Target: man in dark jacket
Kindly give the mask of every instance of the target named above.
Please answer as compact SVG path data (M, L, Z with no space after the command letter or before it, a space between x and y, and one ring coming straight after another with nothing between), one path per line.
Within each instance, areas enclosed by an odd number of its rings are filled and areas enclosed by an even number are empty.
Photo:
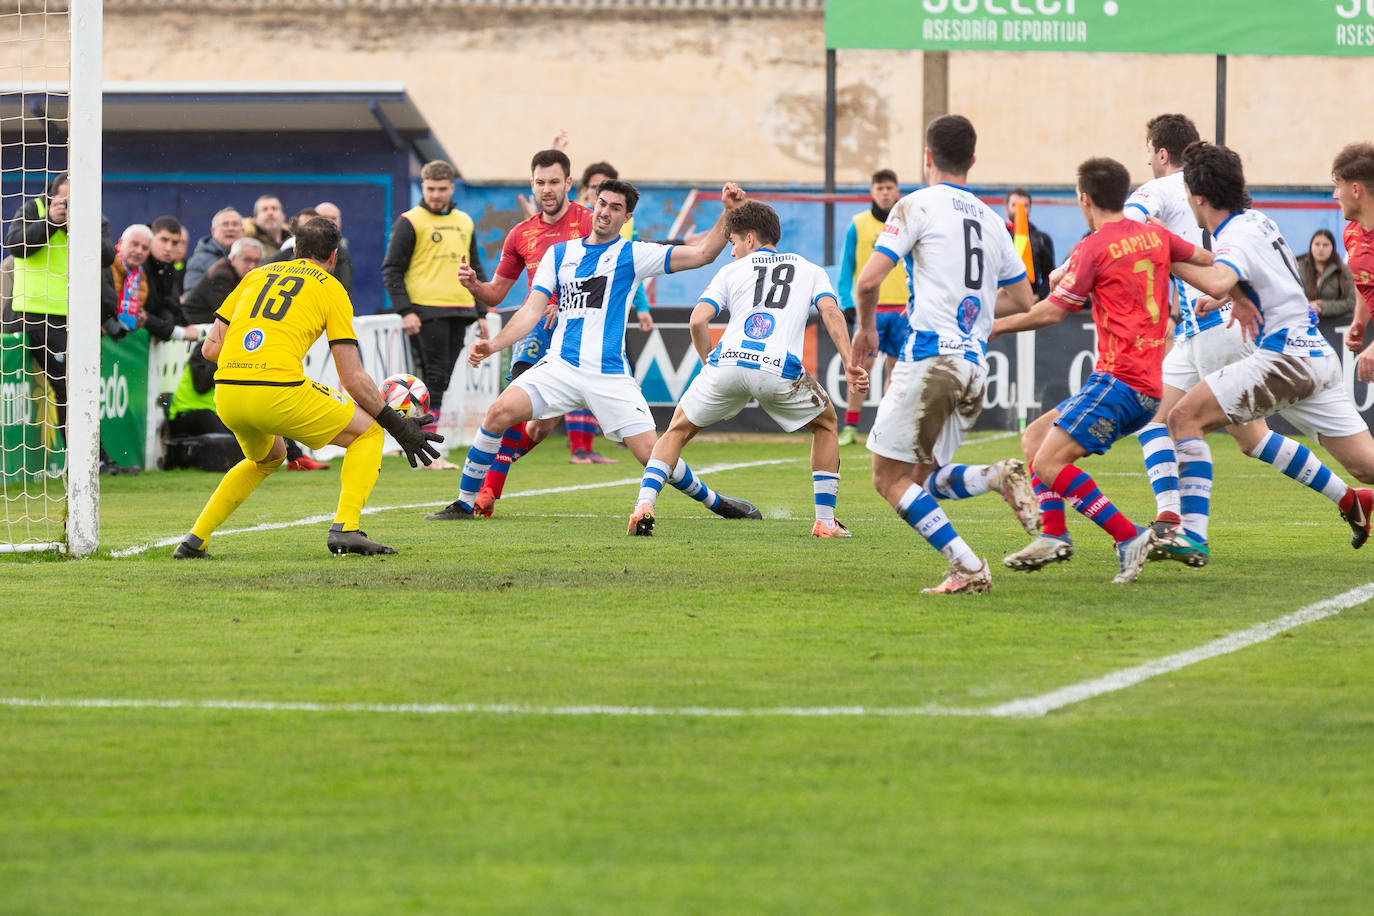
M1015 205L1018 201L1025 205L1034 273L1032 280L1032 289L1037 300L1046 299L1051 291L1049 285L1049 276L1056 266L1053 243L1050 237L1030 222L1031 198L1029 191L1023 188L1016 188L1009 192L1006 198L1006 213L1009 232L1014 229Z
M145 328L158 340L199 340L199 329L185 321L179 302L169 294L155 293L147 268L152 242L150 227L134 223L122 233L115 261L102 274L102 319L114 316L128 329Z
M150 296L162 301L180 303L184 295L184 280L186 265L183 257L177 254L184 229L174 216L161 216L150 225L152 236L151 252L145 266L150 288Z
M198 284L186 295L183 305L183 311L189 321L199 324L211 324L214 320L215 312L239 283L244 275L262 263L264 248L261 242L255 239L244 237L235 241L231 247L228 256L213 263Z
M187 263L184 284L185 289L190 290L198 283L212 263L228 255L229 250L235 241L244 235L243 219L240 213L232 207L227 207L217 212L212 219L211 235L201 238Z

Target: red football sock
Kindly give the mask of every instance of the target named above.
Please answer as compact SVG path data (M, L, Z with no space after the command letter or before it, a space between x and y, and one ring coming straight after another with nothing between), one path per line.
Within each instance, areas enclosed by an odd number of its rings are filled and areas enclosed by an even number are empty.
M861 411L852 411L846 410L844 420L844 424L848 426L858 426L861 418Z
M1067 465L1055 480L1054 488L1080 513L1106 531L1118 543L1134 538L1138 532L1137 527L1104 496L1089 475L1072 465Z
M1049 536L1063 538L1067 536L1066 519L1062 495L1044 485L1037 475L1032 474L1031 482L1041 510L1042 534Z

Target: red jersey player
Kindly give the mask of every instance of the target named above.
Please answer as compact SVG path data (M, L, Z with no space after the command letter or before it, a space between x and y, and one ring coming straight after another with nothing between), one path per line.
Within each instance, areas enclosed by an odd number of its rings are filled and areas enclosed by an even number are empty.
M1120 570L1113 582L1133 582L1148 556L1155 532L1132 524L1100 491L1092 479L1072 463L1090 454L1103 454L1117 439L1132 435L1153 418L1162 394L1161 370L1170 299L1172 261L1211 264L1211 254L1159 226L1125 219L1123 209L1131 184L1126 167L1111 159L1092 158L1079 165L1077 177L1078 202L1093 232L1074 248L1062 280L1050 295L1027 312L995 320L992 336L1046 327L1083 308L1091 295L1093 320L1097 330L1099 359L1083 389L1031 423L1021 439L1042 511L1042 534L1021 550L1004 558L1004 566L1028 572L1072 557L1073 549L1066 527L1063 500L1114 537Z
M1352 324L1346 338L1347 349L1360 354L1356 367L1357 377L1364 382L1374 381L1374 346L1365 350L1363 340L1371 312L1374 308L1374 143L1353 143L1342 149L1333 162L1332 174L1334 185L1333 197L1340 203L1343 217L1349 220L1343 232L1348 261L1359 295Z
M592 210L569 200L571 160L561 150L550 149L537 152L531 161L531 190L539 212L515 226L504 240L501 258L491 282L481 282L472 268L465 264L459 268L459 280L481 302L493 308L502 301L524 271L529 286L544 254L556 243L585 237L592 231ZM496 499L500 497L511 464L545 438L557 423L556 419L522 423L504 433L500 450L475 501L474 513L490 517ZM511 378L515 378L539 360L547 352L553 329L541 323L512 349ZM442 510L425 517L432 520L444 520L448 518Z

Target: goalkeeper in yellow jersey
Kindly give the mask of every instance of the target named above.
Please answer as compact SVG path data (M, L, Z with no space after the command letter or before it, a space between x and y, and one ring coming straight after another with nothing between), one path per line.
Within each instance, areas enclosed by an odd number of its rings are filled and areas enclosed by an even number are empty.
M396 550L373 541L358 529L361 510L379 475L384 429L400 444L413 467L418 460L427 465L439 455L430 442L442 442L444 437L422 430L429 418L406 418L388 406L361 364L348 295L332 274L341 234L332 222L318 217L307 222L296 235L296 260L268 264L249 272L216 312L214 325L202 348L206 358L216 363L216 411L241 444L245 459L227 472L185 539L173 550L174 559L207 557L206 544L213 532L255 488L281 465L286 453L283 437L294 439L314 449L329 444L345 447L338 508L326 542L331 553L394 554ZM341 383L353 399L305 377L302 360L322 331L326 334Z

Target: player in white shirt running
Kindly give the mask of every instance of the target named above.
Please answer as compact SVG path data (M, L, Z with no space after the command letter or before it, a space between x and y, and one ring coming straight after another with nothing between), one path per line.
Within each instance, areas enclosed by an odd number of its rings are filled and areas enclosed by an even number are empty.
M1199 223L1212 233L1215 262L1209 267L1175 264L1175 274L1209 297L1197 305L1204 312L1233 296L1232 314L1256 340L1250 355L1214 371L1182 397L1167 418L1178 455L1183 528L1205 559L1212 476L1211 453L1204 434L1224 426L1239 427L1277 412L1306 434L1314 437L1349 472L1364 483L1374 483L1374 440L1343 384L1340 359L1318 329L1289 247L1271 218L1251 208L1239 156L1226 147L1197 142L1184 151L1184 176L1191 206ZM1369 533L1369 489L1350 489L1323 467L1309 485L1337 501L1360 546ZM1277 450L1276 435L1271 433L1256 447ZM1273 456L1250 453L1274 465Z
M425 518L433 520L467 520L474 517L473 503L500 446L501 433L520 422L561 416L575 409L589 409L599 420L607 439L623 442L642 465L648 461L657 437L649 408L632 372L623 344L635 286L642 279L710 264L725 247L724 217L744 200L744 192L731 182L722 189L723 214L713 229L696 244L677 247L625 240L619 233L639 200L638 192L629 182L606 180L598 193L590 236L554 244L540 261L527 299L494 339L469 346L469 361L475 368L485 359L520 340L540 321L550 317L549 302L556 302L557 323L546 355L512 382L488 410L464 462L458 500ZM679 460L670 483L717 514L729 518L761 518L758 509L748 502L713 492Z
M875 309L879 285L897 261L905 262L910 292L907 315L911 328L867 441L873 460L873 484L900 516L952 564L948 576L931 593L982 593L992 585L988 567L956 533L935 498L962 499L997 489L1009 503L1028 534L1037 532L1038 506L1022 461L1012 458L987 467L950 464L953 454L982 411L987 368L985 353L994 315L1027 310L1033 301L1032 287L1002 219L964 187L975 156L976 132L965 117L946 114L927 126L923 173L928 186L906 196L893 207L879 239L856 284L857 327L850 355L857 366L877 348Z
M693 343L705 366L684 394L667 429L654 446L628 526L629 535L653 535L655 502L686 444L704 428L735 416L753 398L787 433L806 427L813 435L811 457L815 514L812 536L824 538L849 537L849 531L834 518L839 479L839 453L836 412L823 388L802 366L805 329L811 308L815 306L846 367L846 379L852 391L865 391L869 381L864 367L851 366L847 327L834 290L824 270L797 255L775 250L782 234L776 211L759 201L746 201L725 215L725 227L735 261L719 271L702 294L689 320ZM723 310L730 313L729 323L714 350L710 346L709 322Z

